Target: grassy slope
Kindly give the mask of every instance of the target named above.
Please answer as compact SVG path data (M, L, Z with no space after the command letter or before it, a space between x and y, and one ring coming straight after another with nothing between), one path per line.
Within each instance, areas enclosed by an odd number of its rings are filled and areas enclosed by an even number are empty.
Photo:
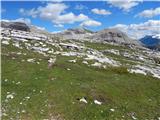
M12 59L12 55L3 55L9 51L21 51L11 46L2 46L2 107L6 109L7 116L3 118L7 120L11 117L15 119L19 118L26 119L30 119L37 120L46 118L50 119L52 115L55 118L70 120L106 120L121 119L123 115L125 117L123 119L127 120L131 119L130 114L135 112L134 116L140 119L152 119L160 116L160 95L159 97L160 89L160 80L151 77L135 74L130 74L126 72L124 68L109 68L108 70L104 70L96 68L91 68L84 65L79 60L78 63L70 63L66 61L73 58L71 57L66 57L58 56L56 63L52 69L48 69L47 60L42 56L38 54L23 50L24 53L30 53L25 56L21 55L13 55L17 59ZM22 59L35 58L36 56L36 59L41 58L40 64L25 62L21 62ZM16 92L14 99L8 101L8 103L4 102L6 98L7 92ZM77 98L85 97L87 98L88 104L80 103ZM104 102L102 105L95 105L93 102L94 99L97 99ZM26 96L32 97L28 100L24 100ZM115 113L110 111L111 107L115 109ZM22 83L18 85L15 84L19 81ZM22 110L26 110L26 113L21 113ZM69 71L66 69L68 68L72 69ZM7 82L3 81L8 78ZM23 104L19 104L21 101ZM20 113L16 112L20 111Z

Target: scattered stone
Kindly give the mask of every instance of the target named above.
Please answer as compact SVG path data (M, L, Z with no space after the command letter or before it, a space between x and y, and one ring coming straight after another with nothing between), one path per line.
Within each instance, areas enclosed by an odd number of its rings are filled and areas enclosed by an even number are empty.
M68 68L66 69L69 71L72 69Z
M94 100L94 103L100 105L103 103L97 100Z
M11 94L10 94L5 97L8 99L13 99L15 97Z
M96 67L101 67L103 65L100 63L96 62L93 64L90 65Z
M26 60L23 59L20 61L24 62Z
M88 66L88 62L86 61L81 62L84 64L87 64Z
M24 98L27 100L29 100L31 98L28 96Z
M3 116L7 116L9 115L3 112L2 115Z
M23 53L19 52L18 51L17 55L21 55Z
M54 50L52 49L47 52L51 54L54 53Z
M2 44L9 45L9 42L7 41L2 41Z
M147 75L146 72L142 71L144 70L134 69L129 70L130 73L136 73L140 74Z
M113 112L116 110L112 108L112 109L109 110Z
M25 113L26 113L26 110L23 110L20 112Z
M15 84L18 85L21 83L21 82L20 81Z
M131 73L137 73L145 75L150 74L148 75L152 75L152 76L160 79L160 67L159 66L153 67L154 66L140 65L136 65L134 66L129 70L127 70Z
M74 60L68 60L69 62L76 63L76 59Z
M85 99L84 97L79 100L79 101L87 104L88 103L86 99L86 97Z
M48 68L52 68L56 61L56 58L50 58L48 61Z
M3 80L6 82L9 80L7 79Z
M134 116L132 116L130 117L134 120L138 119Z
M37 90L33 89L33 93L34 92Z
M32 59L27 59L28 62L32 62L32 63L36 60Z
M39 43L35 43L34 46L39 46Z

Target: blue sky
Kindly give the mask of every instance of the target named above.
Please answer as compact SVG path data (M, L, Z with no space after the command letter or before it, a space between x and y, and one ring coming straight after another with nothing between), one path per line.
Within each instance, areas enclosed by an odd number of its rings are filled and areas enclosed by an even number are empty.
M128 1L130 2L124 1L117 2L113 1L75 1L77 2L69 1L56 2L24 1L18 2L14 1L4 1L0 4L2 5L1 15L1 19L14 20L18 19L19 20L28 20L29 24L32 24L37 26L42 27L51 32L57 31L61 31L66 29L71 28L82 26L92 30L95 31L101 30L110 27L117 27L117 25L124 25L128 27L129 30L129 26L134 25L147 24L150 20L154 21L158 21L160 18L160 2L146 1Z

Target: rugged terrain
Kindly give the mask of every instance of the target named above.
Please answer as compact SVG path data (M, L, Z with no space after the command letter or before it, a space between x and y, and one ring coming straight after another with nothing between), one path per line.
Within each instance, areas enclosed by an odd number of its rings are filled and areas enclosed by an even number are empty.
M95 33L82 28L71 29L57 34L51 34L45 31L42 32L35 27L27 26L23 23L19 23L15 30L12 25L8 27L8 24L18 24L16 23L4 23L7 25L1 27L1 35L2 76L2 118L7 120L10 119L34 119L79 120L108 120L119 119L123 120L138 119L159 119L160 115L160 95L160 52L143 47L140 43L135 40L133 40L123 33L114 29L108 29Z

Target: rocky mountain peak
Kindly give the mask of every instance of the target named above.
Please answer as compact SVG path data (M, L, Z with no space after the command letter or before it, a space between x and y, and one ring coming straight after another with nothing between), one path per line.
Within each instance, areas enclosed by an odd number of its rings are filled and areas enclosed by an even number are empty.
M136 40L133 39L129 37L124 33L121 31L117 29L105 29L103 30L102 30L96 33L92 36L92 40L93 39L96 41L102 41L115 43L120 44L135 45L140 45L140 43Z
M63 33L68 34L80 34L93 33L92 31L87 29L83 27L79 27L75 28L71 28L64 31Z
M10 28L11 29L25 31L30 31L30 29L28 25L26 23L22 22L13 22L7 21L9 22L5 21L1 21L1 27L6 28Z
M156 49L160 50L160 35L150 35L146 36L140 39L140 40L144 46L145 46L152 49Z

